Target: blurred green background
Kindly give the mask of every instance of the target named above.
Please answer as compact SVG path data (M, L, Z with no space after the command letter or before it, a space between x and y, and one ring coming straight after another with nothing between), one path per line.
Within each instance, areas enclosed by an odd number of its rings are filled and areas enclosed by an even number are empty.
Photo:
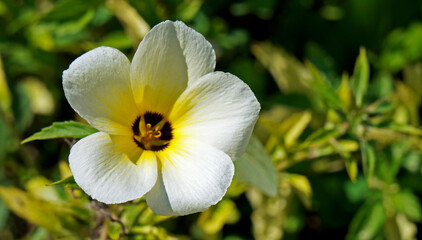
M250 239L422 239L422 131L421 127L422 79L422 2L418 0L283 0L213 0L105 0L0 0L0 239L223 239L227 240ZM262 111L246 153L237 161L235 178L225 198L205 212L181 217L162 217L154 215L142 199L126 204L106 206L89 199L67 178L71 175L67 162L71 138L20 143L26 138L55 122L71 120L83 121L72 110L64 97L61 82L62 73L74 59L85 52L102 45L118 48L131 59L144 34L154 25L166 19L181 20L202 34L212 43L217 55L217 70L234 73L249 85L261 103ZM53 185L49 184L61 179L69 180Z

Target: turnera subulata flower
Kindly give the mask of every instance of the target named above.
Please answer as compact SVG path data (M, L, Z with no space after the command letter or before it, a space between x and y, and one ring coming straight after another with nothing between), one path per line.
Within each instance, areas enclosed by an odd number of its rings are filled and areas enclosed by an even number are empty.
M154 212L161 215L183 215L205 210L222 199L233 178L234 170L233 160L237 159L245 150L260 109L258 101L248 86L235 76L228 73L214 72L215 64L215 53L210 43L200 34L179 21L166 21L159 24L146 34L139 46L131 63L123 53L110 47L100 47L90 51L77 58L63 74L63 83L65 95L73 109L99 131L80 140L71 149L69 157L70 167L76 182L88 195L97 200L108 204L125 202L145 196L147 203Z

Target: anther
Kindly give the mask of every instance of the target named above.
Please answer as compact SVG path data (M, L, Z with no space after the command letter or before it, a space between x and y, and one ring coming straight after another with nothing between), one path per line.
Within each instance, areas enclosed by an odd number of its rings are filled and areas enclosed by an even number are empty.
M154 135L155 138L160 138L161 136L161 131L156 131Z

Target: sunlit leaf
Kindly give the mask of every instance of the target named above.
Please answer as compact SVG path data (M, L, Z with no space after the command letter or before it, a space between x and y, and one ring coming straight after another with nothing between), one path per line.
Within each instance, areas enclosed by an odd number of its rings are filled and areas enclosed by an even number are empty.
M324 129L322 128L315 131L300 145L300 149L302 149L311 145L315 145L318 144L320 145L328 142L330 139L340 137L341 133L340 129L336 128L332 129Z
M61 236L66 235L70 235L70 232L63 226L59 216L56 215L56 208L54 205L44 202L42 202L32 197L23 191L12 187L0 187L0 196L4 201L9 208L17 215L23 218L32 223L36 224L45 228L55 235Z
M417 99L415 96L415 92L411 90L408 86L401 82L396 82L396 87L397 91L396 92L398 97L403 104L405 106L410 118L410 123L415 126L419 126L419 111Z
M54 100L52 95L43 82L36 78L28 77L21 81L21 85L30 99L31 110L36 114L48 115L52 114L55 108Z
M412 90L414 96L416 101L416 103L419 107L422 102L422 63L420 62L413 65L408 65L404 67L403 72L404 77L404 81L407 87Z
M119 223L115 222L113 222L109 221L108 231L108 235L112 240L116 240L120 239L120 235L121 233L122 227Z
M54 187L49 186L51 182L47 179L41 176L33 178L31 180L26 183L26 186L27 192L38 199L50 202L55 203L61 202L60 198L57 192Z
M354 70L352 86L353 92L355 99L356 106L361 107L363 103L364 98L368 89L369 75L369 65L367 57L365 48L361 47L359 56L357 58Z
M337 94L342 103L343 107L343 108L346 112L350 109L352 102L352 94L349 82L349 78L347 74L343 74L342 77L341 83L337 90Z
M288 179L293 189L299 197L302 202L306 207L310 208L311 206L312 194L312 190L311 185L307 177L302 175L296 174L288 174Z
M32 45L41 49L45 51L52 51L55 45L51 29L51 27L47 25L43 24L36 24L38 25L33 25L29 28L28 33L29 37L28 37Z
M285 132L284 139L285 146L287 147L291 146L296 143L296 141L306 128L310 122L312 118L312 115L310 111L306 111L301 113L295 114L284 121L280 126L281 129L284 126L286 126Z
M413 135L422 136L422 129L409 125L391 124L387 126L386 127L386 128L399 132Z
M236 171L235 172L235 178L240 181L250 184L258 188L266 194L270 196L276 195L277 191L277 177L276 172L273 165L270 156L266 152L264 148L260 142L257 138L253 136L250 141L245 153L242 156L242 157L234 162Z
M25 143L36 140L40 140L60 138L82 138L87 136L98 131L94 128L90 126L80 123L73 121L68 121L64 122L56 122L52 125L48 127L43 128L41 131L34 134L21 142Z
M260 43L252 45L251 51L256 57L271 73L275 79L277 84L282 92L287 93L310 93L310 89L309 85L312 78L307 70L304 65L291 55L287 53L284 49L274 46L269 43Z
M177 18L183 21L189 21L193 19L198 12L201 7L203 3L203 0L185 0L177 7L176 12L178 16Z
M132 7L127 1L121 0L107 0L106 3L107 7L113 11L117 18L123 26L126 32L132 39L134 44L137 45L142 39L145 35L150 29L150 27L143 17L139 15L135 8Z
M353 182L355 182L358 174L358 163L356 158L349 158L345 159L345 164L347 172L350 178Z
M395 219L400 232L400 240L405 239L417 239L418 228L416 224L408 219L404 214L398 213L400 214L397 214Z
M223 226L228 223L235 223L240 217L239 211L236 208L236 204L232 201L228 199L224 199L217 204L201 214L198 219L198 225L205 233L210 235L215 234L222 230Z

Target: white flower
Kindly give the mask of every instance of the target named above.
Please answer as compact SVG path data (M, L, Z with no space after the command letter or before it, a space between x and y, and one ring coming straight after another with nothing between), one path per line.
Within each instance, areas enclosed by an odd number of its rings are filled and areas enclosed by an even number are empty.
M63 83L65 95L73 109L99 131L78 141L72 148L69 156L70 168L78 185L93 198L104 203L120 203L139 198L145 195L147 203L154 212L161 215L183 215L206 210L209 206L217 203L222 198L231 182L234 172L233 160L237 159L244 151L259 113L260 106L250 88L235 76L228 73L214 72L215 64L215 54L209 42L201 35L181 22L165 21L154 27L144 38L134 56L132 63L118 50L107 47L100 47L86 53L75 60L63 74Z

